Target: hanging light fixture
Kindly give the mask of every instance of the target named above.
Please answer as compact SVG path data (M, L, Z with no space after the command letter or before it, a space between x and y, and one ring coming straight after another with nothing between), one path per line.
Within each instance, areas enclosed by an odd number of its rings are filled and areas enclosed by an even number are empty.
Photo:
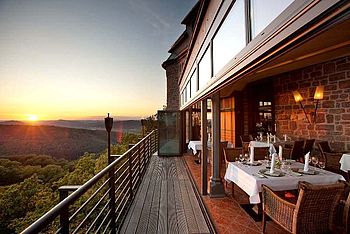
M316 123L317 112L319 100L322 100L324 97L324 86L317 86L313 97L316 102L313 114L313 122ZM304 106L302 102L304 100L299 91L293 91L293 94L295 102L299 102L300 105L303 110L305 116L309 124L311 122L306 111Z

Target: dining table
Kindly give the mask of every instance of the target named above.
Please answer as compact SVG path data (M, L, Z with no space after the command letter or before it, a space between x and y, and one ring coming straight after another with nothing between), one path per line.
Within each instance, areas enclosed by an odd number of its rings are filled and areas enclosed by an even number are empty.
M335 183L340 180L345 180L343 176L335 173L318 168L310 166L310 170L315 172L315 174L308 174L300 172L304 166L304 164L297 162L292 162L289 166L290 168L284 172L282 171L281 176L269 176L260 172L267 171L267 164L263 163L253 166L240 162L230 162L227 167L224 179L229 182L232 182L241 188L244 192L248 194L250 204L258 204L261 202L259 193L262 193L262 184L269 186L272 190L277 191L294 190L298 188L299 181L305 181L314 184L330 184ZM296 170L301 173L294 172Z
M193 154L195 155L200 151L202 150L202 142L200 141L189 141L188 145L188 149L192 150ZM210 150L212 146L212 145L211 141L208 141L207 145ZM227 147L229 148L233 148L233 144L230 142L228 142Z
M272 142L256 141L250 141L249 143L250 153L250 157L254 158L254 148L269 148L269 154L272 155L272 154L277 152L276 151L274 144Z
M350 153L343 153L341 158L339 162L340 164L340 169L343 171L347 173L349 170L350 172Z

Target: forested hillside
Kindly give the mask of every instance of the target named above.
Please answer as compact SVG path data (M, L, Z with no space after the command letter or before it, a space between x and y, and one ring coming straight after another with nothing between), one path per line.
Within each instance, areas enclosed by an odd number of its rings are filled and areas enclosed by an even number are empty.
M78 129L49 126L21 125L0 125L0 156L15 155L38 154L50 155L56 158L62 158L70 160L75 159L87 152L94 153L104 150L107 144L106 131L100 130L94 130ZM116 143L116 138L120 139L122 132L114 132L111 136L112 143Z
M107 164L107 154L105 149L101 153L85 153L79 156L79 160L70 161L55 158L45 155L27 155L9 156L5 158L0 158L0 234L6 234L19 233L36 220L48 211L59 202L58 188L63 185L80 185L84 183L104 168ZM124 134L120 143L111 147L111 154L122 154L128 149L128 145L136 143L140 135L130 134ZM44 134L48 133L48 128L38 128L34 130L28 127L28 131L36 131L45 129ZM81 137L85 137L85 134L80 134ZM44 233L52 233L49 230ZM35 142L43 139L39 138Z

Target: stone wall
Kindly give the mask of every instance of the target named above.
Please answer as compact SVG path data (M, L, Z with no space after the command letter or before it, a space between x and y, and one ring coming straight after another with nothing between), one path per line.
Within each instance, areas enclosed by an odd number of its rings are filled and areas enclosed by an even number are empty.
M279 75L274 80L274 87L275 93L274 97L276 112L277 134L280 135L286 134L294 139L303 138L314 138L317 140L326 140L330 141L332 147L336 150L350 150L350 56L337 59ZM324 99L319 102L316 120L316 123L309 124L306 119L300 104L295 102L292 91L298 90L304 99L303 103L311 121L315 103L313 97L317 85L324 85Z

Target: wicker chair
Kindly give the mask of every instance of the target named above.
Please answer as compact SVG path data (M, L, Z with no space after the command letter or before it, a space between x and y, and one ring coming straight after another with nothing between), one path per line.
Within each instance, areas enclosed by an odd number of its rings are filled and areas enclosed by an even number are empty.
M240 154L243 154L243 149L241 148L224 148L224 154L226 166L226 170L230 162L234 162L236 158L239 158ZM232 195L233 197L233 192L234 188L233 181L232 183ZM227 181L225 181L225 185L227 188Z
M257 160L264 160L269 154L269 147L255 147L254 150L254 158L255 162Z
M329 145L328 141L322 141L317 144L320 152L325 163L325 169L333 172L336 173L343 175L346 180L349 181L349 174L340 170L340 164L339 162L341 158L343 153L341 152L336 152L331 149Z
M344 183L340 183L328 185L315 185L305 182L299 182L299 195L296 204L287 201L281 198L268 187L263 184L263 217L262 226L263 232L265 232L266 222L266 214L274 221L290 233L328 233L332 230L334 230L334 221L336 208L339 202L341 195L344 190L345 185Z
M336 212L335 223L334 222L335 226L336 233L350 233L350 194L348 194L347 198L343 200L340 200L340 202L337 208Z
M250 140L251 141L253 141L253 136L251 135L241 135L240 137L243 149L243 153L248 153L249 149Z

